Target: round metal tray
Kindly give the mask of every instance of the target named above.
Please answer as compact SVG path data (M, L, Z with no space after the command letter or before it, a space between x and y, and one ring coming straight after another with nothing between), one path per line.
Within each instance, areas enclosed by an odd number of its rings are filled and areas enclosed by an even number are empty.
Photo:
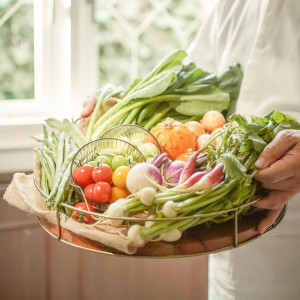
M46 232L63 243L82 249L103 254L109 255L133 257L146 258L173 258L206 255L212 253L228 250L244 245L266 234L278 225L284 216L286 211L286 206L285 206L275 223L267 229L265 233L261 235L257 231L257 226L260 221L265 215L266 211L258 211L252 215L244 216L240 219L237 226L236 218L221 224L212 224L209 228L204 224L186 230L181 239L173 243L158 241L160 242L148 242L145 246L138 248L135 254L131 255L122 252L116 249L107 246L103 244L75 234L52 224L45 219L39 218L39 222Z

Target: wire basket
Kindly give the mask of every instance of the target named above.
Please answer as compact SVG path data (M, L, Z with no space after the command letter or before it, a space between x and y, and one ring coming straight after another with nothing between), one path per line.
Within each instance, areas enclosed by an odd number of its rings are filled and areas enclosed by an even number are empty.
M102 138L116 138L124 140L130 142L131 144L135 144L135 141L142 143L152 143L158 148L160 153L161 153L161 148L157 140L154 135L144 128L138 125L126 124L122 124L124 125L119 125L112 128L106 131L101 137Z
M95 160L98 156L103 155L122 155L127 159L128 166L132 166L136 164L136 163L145 162L145 158L141 152L135 146L128 142L117 138L101 138L94 141L88 143L78 150L73 159L71 165L71 176L72 184L76 192L82 200L86 200L98 211L105 211L108 207L110 203L103 203L95 201L86 197L83 192L82 187L77 184L74 180L73 175L74 170L78 167L91 162Z

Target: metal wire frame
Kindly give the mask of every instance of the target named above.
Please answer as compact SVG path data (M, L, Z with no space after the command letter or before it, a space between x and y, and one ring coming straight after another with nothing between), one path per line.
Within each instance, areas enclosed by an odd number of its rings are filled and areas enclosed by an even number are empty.
M190 219L195 219L213 216L221 215L227 213L234 213L233 243L232 247L228 247L214 251L203 253L202 254L206 254L219 252L224 250L238 247L245 244L250 241L239 243L238 240L239 225L238 218L238 213L240 209L250 206L260 200L261 200L261 197L256 197L253 201L236 207L231 209L208 213L203 214L199 214L191 216L187 216L168 218L155 218L151 219L151 222L158 221L156 222L172 221L176 221ZM60 222L61 207L67 208L77 212L86 213L86 211L65 203L61 203L56 207L57 227L57 233L56 238L60 241L64 242L68 244L72 244L65 241L61 239L62 235L62 228ZM97 218L102 219L107 219L128 221L135 222L142 222L149 221L149 219L141 217L115 217L109 216L104 213L94 212L89 212L89 214ZM279 222L281 221L285 214L287 207L285 206L277 220L266 230L264 234L258 235L260 236L264 235L272 229L276 227ZM34 183L39 192L45 197L47 196L40 188L34 176ZM55 236L51 233L44 227L40 221L41 224L44 229L53 236ZM90 250L79 246L75 246L83 249ZM103 252L101 251L95 251L98 252ZM255 238L250 239L254 240Z

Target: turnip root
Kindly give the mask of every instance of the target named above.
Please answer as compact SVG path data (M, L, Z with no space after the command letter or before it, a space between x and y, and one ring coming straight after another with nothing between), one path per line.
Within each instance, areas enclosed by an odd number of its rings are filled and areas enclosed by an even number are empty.
M124 217L125 215L124 211L122 207L119 203L115 202L110 205L105 213L105 214L111 217ZM123 224L123 220L119 219L109 219L110 222L114 227L118 227L122 225Z
M152 187L145 187L141 189L137 194L138 195L141 202L143 204L147 206L148 206L152 205L156 195L156 190Z
M149 163L143 162L145 163L139 163L132 167L128 173L127 175L126 182L127 189L132 193L135 193L146 187L152 187L156 190L158 190L158 185L161 185L163 181L162 176L158 168L153 165Z
M179 229L175 228L176 229L173 229L167 232L162 233L160 236L160 240L162 240L168 242L172 242L176 241L180 239L182 235L182 233Z
M162 213L163 213L165 217L170 218L176 217L177 215L177 210L175 208L175 204L172 200L168 201L163 205L162 209Z
M128 239L130 240L132 244L139 246L143 245L145 241L142 237L140 233L141 226L137 224L135 224L130 227L127 234Z

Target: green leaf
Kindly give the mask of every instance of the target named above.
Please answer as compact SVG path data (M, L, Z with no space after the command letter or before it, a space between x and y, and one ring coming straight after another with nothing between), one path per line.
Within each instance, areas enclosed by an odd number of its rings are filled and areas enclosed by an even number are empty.
M252 143L252 145L254 149L255 150L259 152L263 152L261 151L265 148L266 144L266 143L263 138L261 138L258 134L254 133L252 134L250 134L247 138L248 141L249 139Z
M247 119L243 116L239 114L235 114L231 115L228 119L228 121L233 122L233 121L237 123L238 123L239 127L244 130L248 130L250 129L249 124L247 121Z
M264 118L259 117L252 115L251 117L251 121L254 123L261 125L261 126L265 126Z
M230 153L225 153L221 155L221 161L224 163L226 175L227 173L230 177L235 178L239 180L247 175L246 173L246 169L240 162L237 158Z
M129 101L133 99L144 98L151 98L164 92L168 87L173 79L173 73L171 72L163 72L150 79L144 86L137 90L133 92L128 94L122 101Z
M268 120L272 120L274 122L278 124L287 123L289 124L295 122L296 120L296 119L287 114L282 113L277 110L276 110L273 111L264 117L268 119Z
M173 108L175 110L179 113L184 115L193 116L203 116L207 111L214 110L221 111L225 110L228 106L230 100L228 94L223 92L217 88L213 88L214 92L206 94L183 95L178 98L173 97L175 98L169 101L169 103Z

